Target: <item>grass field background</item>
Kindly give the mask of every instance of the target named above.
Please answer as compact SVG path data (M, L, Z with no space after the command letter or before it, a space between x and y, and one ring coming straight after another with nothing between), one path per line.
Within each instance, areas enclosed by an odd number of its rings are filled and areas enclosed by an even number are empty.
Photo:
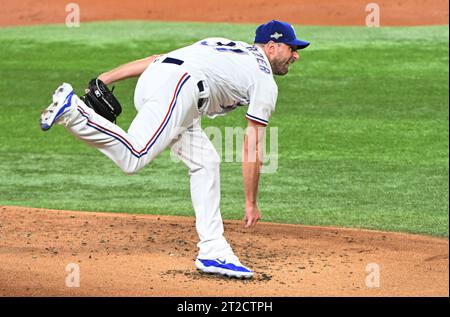
M366 228L448 236L448 192L449 26L395 28L335 27L298 27L297 32L300 37L312 42L311 46L300 53L301 59L291 70L288 76L277 78L279 97L276 111L270 122L270 127L278 127L279 141L279 165L277 173L262 175L259 199L264 221ZM38 120L40 111L49 104L54 89L63 81L70 82L80 95L89 79L120 64L156 53L166 52L209 36L220 36L251 42L256 25L211 24L201 23L110 22L106 23L83 23L80 28L67 28L61 25L0 28L0 159L0 204L78 210L179 215L194 215L190 201L188 172L184 164L171 162L167 150L142 172L127 177L111 162L97 151L77 141L61 127L55 127L45 134L39 130ZM222 214L225 219L242 219L244 202L240 163L223 163L221 168ZM127 129L134 115L133 94L136 79L116 84L116 94L125 107L118 124ZM245 109L240 109L225 117L203 120L203 127L246 127Z

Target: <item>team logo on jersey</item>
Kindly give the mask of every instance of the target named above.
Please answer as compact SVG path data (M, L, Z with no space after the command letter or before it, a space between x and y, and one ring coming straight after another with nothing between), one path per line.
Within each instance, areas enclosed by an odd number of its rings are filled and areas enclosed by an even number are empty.
M270 38L275 38L277 40L284 35L276 32L274 34L270 35Z

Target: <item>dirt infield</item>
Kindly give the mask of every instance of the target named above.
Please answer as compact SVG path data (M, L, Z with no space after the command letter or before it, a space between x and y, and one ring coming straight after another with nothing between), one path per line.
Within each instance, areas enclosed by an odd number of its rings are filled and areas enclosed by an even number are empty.
M96 0L81 0L71 1L49 0L24 0L18 1L0 0L0 26L37 24L46 23L64 23L67 13L65 9L68 2L75 2L80 6L81 22L100 20L131 19L172 21L196 21L241 23L248 22L261 23L273 19L279 19L303 25L365 25L365 19L368 14L365 9L367 4L371 2L377 3L380 8L380 22L382 26L448 24L449 5L447 0L379 0L375 1L363 0L298 0L280 1L258 0L230 0L226 1L194 0L173 0L157 1L139 0L133 1L111 0L106 1Z
M407 234L261 223L251 231L243 230L241 222L225 221L226 235L245 264L255 270L254 280L247 281L214 277L198 273L194 266L197 239L193 218L61 211L3 206L0 211L0 296L284 296L449 296L449 279L448 240ZM80 288L70 288L66 286L66 277L71 273L64 270L69 263L76 263L80 269ZM374 283L371 262L379 266L379 287Z

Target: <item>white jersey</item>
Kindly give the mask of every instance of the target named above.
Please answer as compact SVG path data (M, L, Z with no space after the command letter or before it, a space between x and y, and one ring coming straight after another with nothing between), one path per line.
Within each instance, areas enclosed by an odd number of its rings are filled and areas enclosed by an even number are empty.
M183 48L171 52L166 55L184 61L183 65L192 75L205 81L206 85L205 95L208 101L202 112L211 117L224 114L240 106L249 105L246 118L267 126L270 117L275 108L278 93L278 89L273 77L270 63L261 48L242 42L233 41L223 38L208 38Z

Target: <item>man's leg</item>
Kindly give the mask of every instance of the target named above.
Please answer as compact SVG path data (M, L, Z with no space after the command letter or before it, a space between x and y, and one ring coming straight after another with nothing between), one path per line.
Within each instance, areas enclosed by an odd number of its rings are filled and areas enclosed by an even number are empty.
M96 148L111 159L115 163L126 173L132 173L136 172L147 164L170 144L177 135L183 122L192 116L192 105L195 100L197 87L192 81L187 73L174 72L173 76L166 76L162 87L154 97L144 102L127 132L96 113L74 94L68 101L70 109L59 119L74 136ZM65 85L60 97L62 103L66 100L64 96L70 94L71 85Z
M224 229L220 209L220 158L211 142L200 126L200 120L199 118L194 121L193 125L184 132L181 137L172 147L172 152L182 159L189 169L191 196L196 216L196 227L200 240L198 244L199 250L199 254L196 263L197 267L205 272L216 273L238 277L251 277L253 273L248 269L242 266L224 237Z

